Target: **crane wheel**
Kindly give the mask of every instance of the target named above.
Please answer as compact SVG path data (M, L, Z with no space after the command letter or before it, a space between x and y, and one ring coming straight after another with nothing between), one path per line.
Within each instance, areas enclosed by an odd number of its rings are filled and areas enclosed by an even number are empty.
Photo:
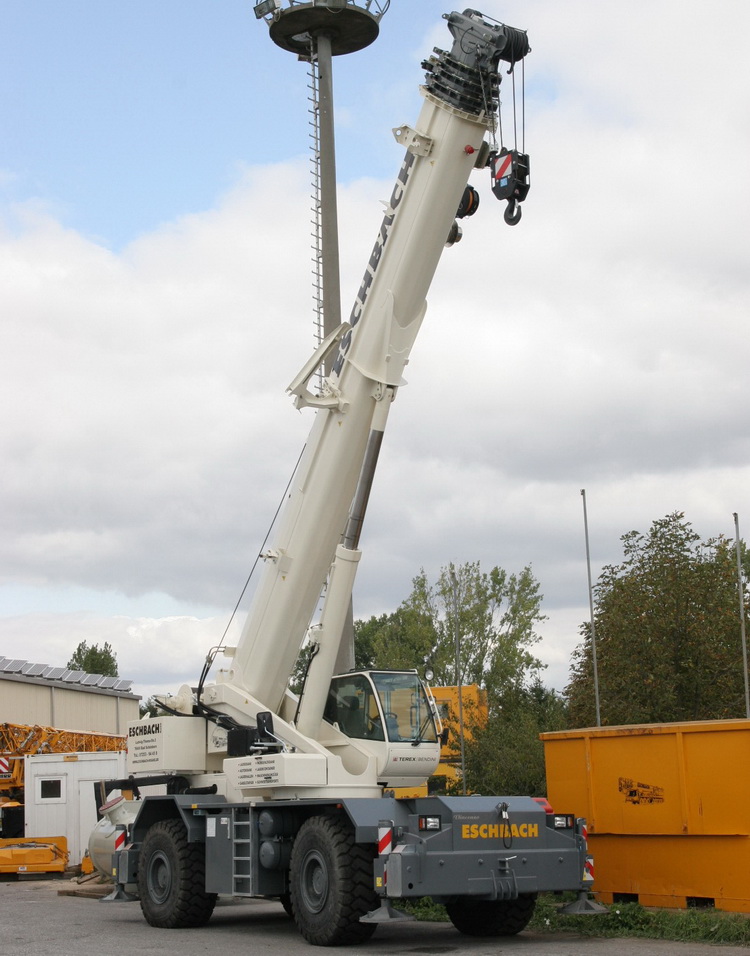
M293 844L290 865L290 893L294 920L302 936L313 945L328 946L359 943L369 938L377 927L373 924L359 922L360 918L378 906L379 900L373 888L373 848L355 843L352 827L341 818L328 816L310 817L301 827Z
M180 819L169 819L157 822L148 829L142 843L138 866L138 887L142 912L150 925L163 928L187 928L205 925L211 916L216 900L216 894L205 893L205 845L201 843L188 843L185 827Z
M510 936L519 933L527 926L533 915L536 902L536 894L521 894L518 898L510 900L479 900L463 897L445 905L448 915L455 928L465 935L477 937Z

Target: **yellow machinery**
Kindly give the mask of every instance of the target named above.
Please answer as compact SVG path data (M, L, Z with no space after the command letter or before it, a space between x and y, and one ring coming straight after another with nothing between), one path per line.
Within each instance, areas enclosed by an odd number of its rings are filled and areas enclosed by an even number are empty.
M431 785L443 790L451 786L459 785L461 777L460 753L459 690L458 686L432 687L433 693L443 725L449 729L448 742L441 748L440 762L432 778ZM486 690L475 684L460 686L463 715L463 732L465 741L472 741L474 729L486 725L488 713Z
M449 731L446 742L441 748L440 761L435 771L426 784L417 788L411 787L396 788L395 795L400 798L426 796L430 792L443 793L449 790L457 792L461 781L460 747L459 690L457 686L441 686L431 688L443 726ZM476 728L484 726L487 722L488 712L486 691L476 684L460 686L463 712L464 740L470 741Z
M543 734L549 799L553 806L564 805L588 821L589 845L596 859L594 891L604 903L636 901L643 905L667 907L714 906L718 909L750 913L750 819L746 811L750 797L750 721L745 719L593 728Z
M68 858L67 840L64 836L30 839L0 839L0 874L16 874L62 872L66 869Z

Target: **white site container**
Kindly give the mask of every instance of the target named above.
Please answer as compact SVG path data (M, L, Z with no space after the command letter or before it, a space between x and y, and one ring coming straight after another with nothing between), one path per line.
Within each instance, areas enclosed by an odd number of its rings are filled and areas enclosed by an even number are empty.
M123 778L126 774L126 756L124 751L63 754L38 754L25 756L25 791L24 795L25 837L30 838L65 836L68 844L70 866L79 864L87 847L89 836L97 821L97 799L94 783L101 780Z

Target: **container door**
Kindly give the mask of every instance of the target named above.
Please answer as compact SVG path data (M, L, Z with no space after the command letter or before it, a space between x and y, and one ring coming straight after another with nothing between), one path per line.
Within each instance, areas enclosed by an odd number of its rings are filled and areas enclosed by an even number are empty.
M68 774L52 768L37 767L32 776L32 787L26 786L26 812L25 833L26 837L67 836L66 806L68 798Z

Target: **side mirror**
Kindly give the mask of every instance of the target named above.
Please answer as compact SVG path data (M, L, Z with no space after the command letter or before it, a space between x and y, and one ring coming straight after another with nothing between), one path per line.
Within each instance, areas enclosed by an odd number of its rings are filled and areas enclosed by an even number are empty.
M258 739L261 741L275 740L273 720L273 714L269 711L264 712L259 712L256 717Z

